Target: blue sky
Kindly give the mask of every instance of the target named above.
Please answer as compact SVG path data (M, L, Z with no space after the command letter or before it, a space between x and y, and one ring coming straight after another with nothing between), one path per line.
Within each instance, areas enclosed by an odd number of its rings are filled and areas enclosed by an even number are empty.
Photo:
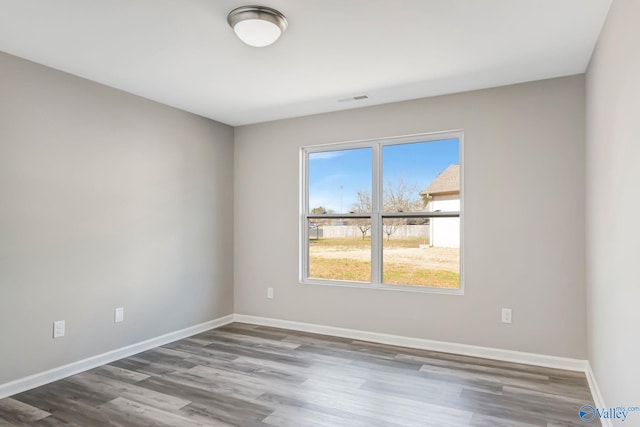
M356 200L357 191L362 190L371 191L371 180L372 150L368 148L312 153L309 157L309 209L320 206L339 212L349 212ZM441 172L451 164L459 163L459 144L456 138L446 140L386 146L383 149L383 179L385 183L403 178L407 184L417 184L418 192L422 190Z

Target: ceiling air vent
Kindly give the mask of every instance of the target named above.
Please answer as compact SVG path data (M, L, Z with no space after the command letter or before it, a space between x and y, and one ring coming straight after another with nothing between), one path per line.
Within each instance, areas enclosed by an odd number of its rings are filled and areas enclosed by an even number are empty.
M358 101L364 100L370 98L366 95L357 95L359 96L355 96L346 98L338 99L338 102L343 103L343 102Z

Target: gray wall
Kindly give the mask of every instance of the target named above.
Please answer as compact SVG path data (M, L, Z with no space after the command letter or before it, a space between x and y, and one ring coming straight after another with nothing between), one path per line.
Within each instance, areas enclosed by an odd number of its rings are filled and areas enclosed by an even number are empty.
M578 358L586 358L584 231L584 76L575 76L538 82L240 127L235 129L235 270L235 309L237 313L422 338ZM465 130L465 256L466 295L459 296L299 284L298 278L299 224L299 148L304 145L402 135L456 129ZM500 324L500 307L512 307L514 323L510 325ZM266 287L274 287L274 300L266 299ZM281 230L276 236L269 231L274 229ZM273 226L264 228L266 219Z
M614 0L587 72L587 147L586 151L587 203L587 249L588 339L589 358L606 404L610 406L636 406L640 405L640 301L640 276L638 272L638 261L640 253L640 69L640 27L637 20L640 15L640 1ZM630 414L631 422L640 423L640 414Z
M233 219L233 128L0 53L0 384L18 378L233 313L232 229ZM67 337L52 340L52 321L63 319L67 321ZM125 307L125 323L113 323L113 308Z

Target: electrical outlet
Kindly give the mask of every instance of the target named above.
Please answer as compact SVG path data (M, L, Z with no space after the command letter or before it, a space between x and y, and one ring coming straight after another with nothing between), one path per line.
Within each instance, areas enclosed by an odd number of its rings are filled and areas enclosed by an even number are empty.
M269 299L273 299L274 297L273 288L269 287L268 289L267 287L267 298Z
M512 309L508 308L502 308L502 318L501 316L502 323L506 323L511 324L512 322Z
M124 309L123 307L119 307L114 310L114 322L116 323L123 322L124 318Z
M53 339L63 337L65 336L65 322L66 321L63 320L59 321L54 321L53 326Z

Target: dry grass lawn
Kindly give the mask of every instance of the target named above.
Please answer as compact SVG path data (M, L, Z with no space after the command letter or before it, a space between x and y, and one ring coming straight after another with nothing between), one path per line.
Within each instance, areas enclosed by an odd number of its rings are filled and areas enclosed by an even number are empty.
M385 284L428 286L446 288L459 288L459 251L455 248L438 248L434 247L418 248L423 240L418 238L396 239L384 240L383 280ZM371 280L370 241L357 238L322 238L318 240L310 240L310 277L315 278L369 282Z

